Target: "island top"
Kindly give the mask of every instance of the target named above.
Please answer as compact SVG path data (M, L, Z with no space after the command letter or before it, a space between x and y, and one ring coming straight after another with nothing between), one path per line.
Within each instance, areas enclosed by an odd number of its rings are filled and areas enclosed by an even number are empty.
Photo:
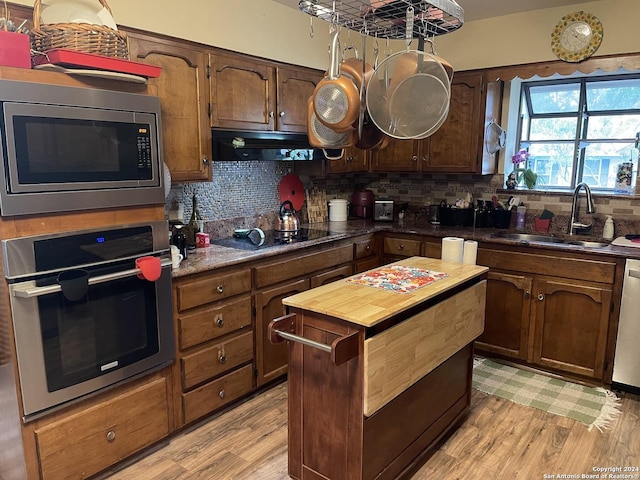
M284 305L331 316L365 327L370 327L390 318L407 309L419 304L487 272L488 268L483 266L446 262L437 259L422 257L412 257L380 267L282 299Z

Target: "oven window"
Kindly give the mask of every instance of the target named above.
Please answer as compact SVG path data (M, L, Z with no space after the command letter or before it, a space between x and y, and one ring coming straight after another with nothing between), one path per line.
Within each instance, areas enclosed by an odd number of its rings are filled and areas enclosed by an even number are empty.
M154 283L134 277L126 278L89 286L86 296L78 301L73 302L66 299L62 293L48 295L38 298L48 391L52 392L96 377L131 364L158 352L158 330Z

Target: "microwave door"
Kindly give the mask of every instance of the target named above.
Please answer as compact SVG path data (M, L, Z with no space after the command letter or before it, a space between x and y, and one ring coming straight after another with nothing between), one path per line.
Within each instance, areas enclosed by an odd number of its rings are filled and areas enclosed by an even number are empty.
M154 115L150 114L62 106L4 102L4 115L7 138L13 139L7 143L7 162L9 170L8 186L11 193L74 191L122 188L153 187L160 183L159 163L151 160L158 157L158 142Z

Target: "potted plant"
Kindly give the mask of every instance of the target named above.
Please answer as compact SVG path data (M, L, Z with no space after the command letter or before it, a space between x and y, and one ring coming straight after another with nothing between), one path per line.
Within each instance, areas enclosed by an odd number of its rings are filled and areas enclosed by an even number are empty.
M525 149L522 149L512 156L511 160L514 166L514 170L509 175L507 181L507 188L515 188L515 186L524 183L527 188L531 189L535 188L538 175L529 168L527 168L528 160L530 156L529 152Z

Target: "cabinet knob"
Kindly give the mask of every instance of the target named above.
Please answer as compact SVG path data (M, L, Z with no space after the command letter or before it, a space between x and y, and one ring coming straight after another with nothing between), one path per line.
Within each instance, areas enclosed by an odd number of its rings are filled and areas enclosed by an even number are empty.
M370 251L371 250L371 246L369 245L367 245L365 249L366 251Z
M280 119L281 118L285 116L285 112L281 111L279 114Z
M207 157L203 157L202 160L202 161L204 165L208 165L209 163L209 159Z
M428 158L426 157L428 156L422 156L422 159L423 163L427 163Z
M221 364L225 364L226 362L226 357L224 353L220 353L219 357L219 361Z
M224 292L224 288L223 285L218 285L216 288L217 293L222 294Z
M219 393L219 396L222 400L225 396L225 391L223 390L222 389Z
M353 156L351 155L347 155L346 158L346 162L349 163L353 162Z
M398 247L399 250L403 250L404 249L404 245L402 244L401 243Z
M524 292L524 296L525 298L529 298L530 296L530 290L529 292L528 290Z
M418 160L418 157L415 155L412 156L412 161L415 162L419 161Z
M220 314L216 316L214 321L217 326L217 327L222 328L224 325L224 320L222 315Z
M544 295L541 293L539 293L537 297L537 298L539 301L543 301L544 299Z
M274 118L275 115L273 111L270 111L269 114L269 118Z
M109 431L106 435L106 438L109 443L111 443L115 440L116 436L115 432L112 430L113 431Z

